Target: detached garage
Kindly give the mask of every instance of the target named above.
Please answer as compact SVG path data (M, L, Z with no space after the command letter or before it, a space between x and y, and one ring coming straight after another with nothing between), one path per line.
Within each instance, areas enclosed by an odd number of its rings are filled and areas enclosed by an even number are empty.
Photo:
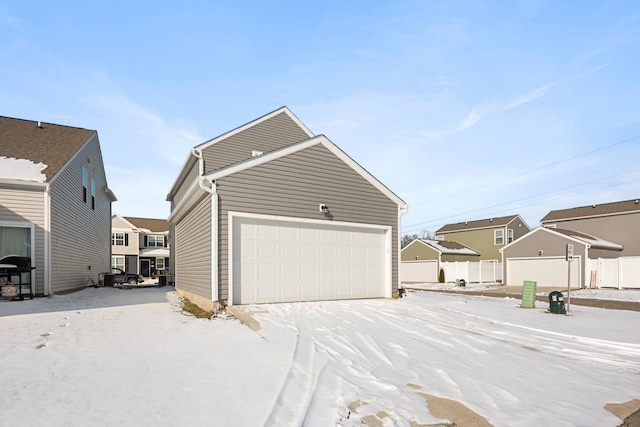
M536 281L538 286L559 287L566 287L569 276L569 265L571 268L571 288L578 288L587 286L590 273L588 259L593 258L617 258L624 247L615 243L609 242L583 233L567 230L540 227L501 249L503 255L504 275L507 285L522 285L525 280ZM566 259L566 249L568 244L573 245L574 251L573 261L569 263Z
M204 309L215 309L222 305L392 297L398 293L399 273L399 219L407 209L405 203L325 137L313 135L287 108L283 107L256 120L202 144L193 149L167 198L171 203L171 246L177 292Z

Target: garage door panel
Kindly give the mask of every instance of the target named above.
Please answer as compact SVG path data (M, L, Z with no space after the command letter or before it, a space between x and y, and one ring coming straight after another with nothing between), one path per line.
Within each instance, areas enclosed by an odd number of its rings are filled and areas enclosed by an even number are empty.
M568 274L568 262L563 258L552 258L521 259L507 259L507 284L516 285L520 285L525 281L535 281L538 286L567 286ZM571 263L571 286L576 287L580 286L581 280L581 257L576 257Z
M232 273L234 304L245 304L257 302L302 301L379 297L385 296L385 258L386 238L385 230L344 225L309 223L249 218L233 218L233 247Z

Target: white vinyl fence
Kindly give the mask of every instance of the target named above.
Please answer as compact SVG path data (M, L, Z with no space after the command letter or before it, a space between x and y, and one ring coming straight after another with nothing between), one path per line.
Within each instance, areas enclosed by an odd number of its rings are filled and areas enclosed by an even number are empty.
M457 279L463 279L469 283L494 283L502 281L502 263L492 260L476 262L466 261L444 262L440 263L444 273L446 282L453 282ZM402 261L401 281L405 283L434 283L438 282L438 275L437 262L433 260L426 261Z
M422 260L420 261L403 261L401 267L401 282L410 283L433 283L438 282L438 277L437 260Z
M587 277L587 286L593 288L640 288L640 257L626 257L622 258L606 259L601 258L589 260L590 277Z

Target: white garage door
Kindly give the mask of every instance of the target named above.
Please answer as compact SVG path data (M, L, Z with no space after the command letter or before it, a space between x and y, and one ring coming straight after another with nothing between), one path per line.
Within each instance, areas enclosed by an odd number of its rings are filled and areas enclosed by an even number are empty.
M236 304L328 300L384 297L386 280L386 229L344 226L238 217L233 217L232 265L231 278L233 289L232 301Z
M507 259L507 285L522 285L524 281L533 281L537 282L537 286L545 286L566 287L568 278L568 262L563 258L541 258L519 259ZM580 271L581 271L581 257L575 257L571 264L571 287L577 287L581 285Z

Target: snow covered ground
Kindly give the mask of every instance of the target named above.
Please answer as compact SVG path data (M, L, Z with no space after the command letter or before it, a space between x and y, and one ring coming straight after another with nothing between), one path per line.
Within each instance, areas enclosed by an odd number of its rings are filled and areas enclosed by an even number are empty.
M412 420L422 424L435 424L444 420L433 415L420 392L459 401L496 426L618 426L621 421L602 407L608 403L621 403L640 397L640 313L573 306L570 316L547 314L545 303L537 303L535 309L520 309L518 299L410 291L405 298L394 300L367 300L263 305L250 307L263 328L255 332L229 316L206 321L183 314L173 288L140 287L135 289L91 288L72 294L31 300L0 302L0 426L134 426L138 425L289 426L360 426L363 418L376 416L384 426L410 426Z

